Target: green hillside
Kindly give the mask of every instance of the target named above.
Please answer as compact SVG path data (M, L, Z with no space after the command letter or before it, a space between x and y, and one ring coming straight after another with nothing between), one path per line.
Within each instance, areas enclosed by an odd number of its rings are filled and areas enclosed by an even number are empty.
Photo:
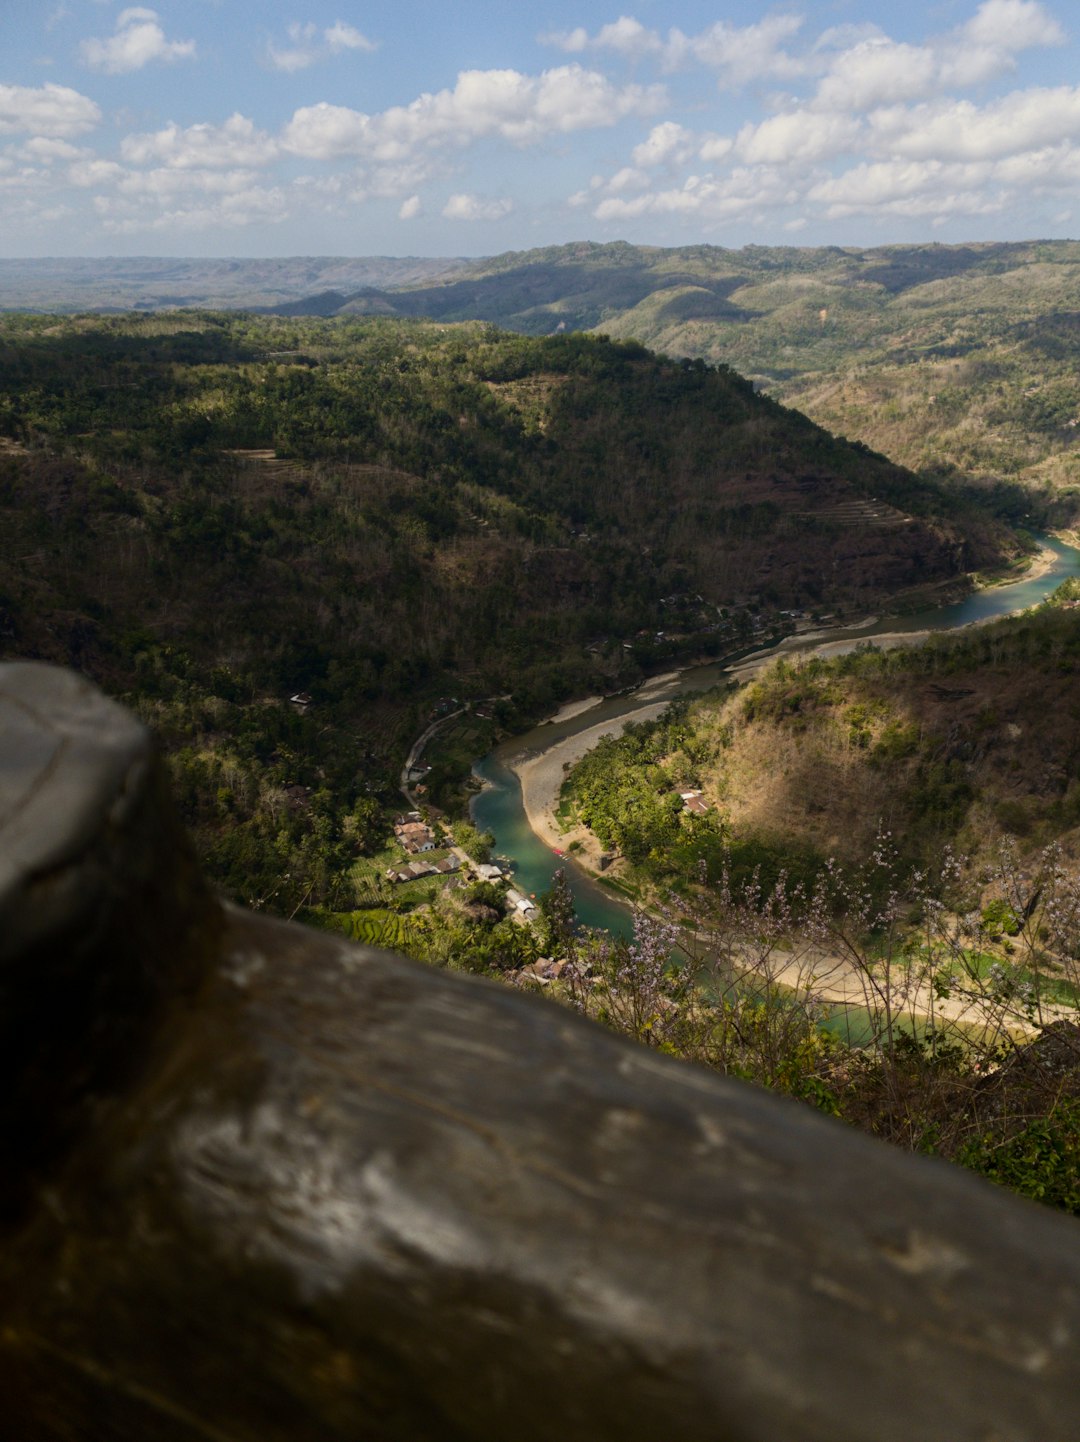
M1075 445L1080 412L1080 383L1072 361L1080 302L1080 244L1050 243L800 250L751 248L734 253L705 247L663 252L603 246L590 257L572 249L560 256L517 257L473 283L478 299L490 288L516 297L534 275L560 294L499 320L534 332L562 323L602 329L614 336L631 336L664 353L726 363L835 432L861 440L912 469L1021 482L1045 506L1048 492L1070 494L1050 515L1070 523L1077 517L1080 454ZM460 284L414 294L450 296Z
M859 440L905 466L975 489L1015 521L1029 512L1044 524L1073 525L1080 519L1080 476L1076 438L1080 425L1080 387L1071 361L1080 313L1080 244L1063 242L803 248L690 246L677 249L579 242L470 262L370 259L0 261L4 306L58 310L206 305L271 309L285 315L410 317L456 323L486 321L535 337L583 329L636 340L661 353L727 365L832 431Z
M736 252L708 246L663 250L644 247L580 244L513 254L477 264L461 277L389 293L368 293L343 303L351 310L393 309L452 320L481 317L534 335L579 327L637 340L662 353L727 364L835 432L860 440L912 469L969 481L1020 483L1025 493L1010 502L1003 490L997 498L1018 516L1035 505L1042 519L1070 525L1080 518L1080 385L1072 361L1080 307L1080 245L1070 242L804 249L749 247Z
M403 757L439 699L489 700L477 751L495 726L535 716L570 694L625 685L662 662L731 648L780 623L783 608L864 611L967 583L966 572L1001 565L1017 547L1005 533L879 457L836 440L724 369L657 359L638 345L571 336L532 340L491 329L351 319L306 320L176 312L164 316L85 318L9 317L0 328L0 629L6 656L36 656L77 666L138 706L165 737L186 811L214 874L231 893L289 910L303 899L338 901L347 858L373 841L379 803L392 802Z

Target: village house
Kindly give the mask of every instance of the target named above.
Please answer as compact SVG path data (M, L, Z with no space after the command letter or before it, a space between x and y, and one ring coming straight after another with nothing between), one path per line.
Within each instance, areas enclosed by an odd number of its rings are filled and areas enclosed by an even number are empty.
M516 913L522 918L527 920L533 918L537 913L537 908L531 900L510 887L506 894L506 901L509 909Z
M396 822L394 828L395 836L405 850L413 854L435 850L436 843L434 835L429 826L420 819ZM419 816L417 812L409 814Z
M693 815L707 815L711 809L711 804L705 799L701 790L694 789L680 793L685 809Z
M388 871L387 876L393 881L400 883L436 874L436 868L428 863L416 861L412 861L396 871L392 869Z

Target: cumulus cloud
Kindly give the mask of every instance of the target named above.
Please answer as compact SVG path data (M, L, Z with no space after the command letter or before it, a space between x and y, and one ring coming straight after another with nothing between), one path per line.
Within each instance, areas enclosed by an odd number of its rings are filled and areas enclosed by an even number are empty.
M38 164L51 165L57 161L74 160L87 153L65 140L42 137L33 138L20 147L18 153L24 158Z
M730 137L718 136L713 135L702 138L697 154L699 158L707 163L713 163L723 159L729 155L734 147L734 142Z
M617 193L627 190L644 189L651 183L649 174L634 167L623 167L611 177L607 184L607 190L611 193Z
M815 105L820 109L839 111L861 111L873 106L921 98L934 92L939 69L933 52L927 47L895 42L885 37L863 41L837 55L818 89Z
M134 234L144 232L200 231L224 228L237 229L256 224L277 224L288 218L289 212L285 194L281 189L252 187L220 198L212 202L171 208L154 212L131 210L116 201L97 207L103 219L103 229L114 234Z
M633 165L648 168L662 165L683 163L695 153L696 143L694 135L677 122L667 121L654 126L646 140L634 148L632 155Z
M862 135L862 128L857 119L847 115L831 113L822 114L798 111L774 116L757 125L745 125L736 137L734 148L740 158L752 164L790 165L821 161L854 149Z
M331 51L356 50L371 53L377 48L376 44L354 27L342 21L336 21L334 25L324 30L324 38Z
M232 229L258 223L275 223L287 218L290 209L282 187L260 185L254 173L240 170L232 171L158 168L151 170L135 171L116 166L93 183L108 183L109 193L98 193L92 203L106 231L116 234L175 230Z
M104 223L116 231L251 224L295 213L381 202L403 223L427 212L462 221L495 221L512 213L511 195L485 196L485 178L470 172L465 152L478 147L548 145L553 157L579 158L581 147L556 143L581 132L633 128L602 174L573 176L569 201L614 230L638 223L650 239L682 238L735 224L786 229L857 216L897 217L937 225L950 217L1012 213L1050 220L1080 184L1080 85L1007 83L1030 51L1066 40L1047 0L965 0L951 30L900 39L875 23L841 24L817 31L795 13L767 14L745 26L721 20L697 30L652 28L631 14L543 38L567 53L542 74L509 69L464 70L445 87L368 114L327 91L268 132L242 113L194 124L168 123L124 138L115 151L82 148L103 117L95 102L64 86L0 86L0 137L11 136L0 165L6 193L55 199L64 183L96 199ZM121 10L112 37L83 42L83 61L112 74L194 55L195 41L168 39L157 11L137 6ZM276 33L262 58L284 73L371 53L377 44L352 23L299 20ZM756 88L736 120L703 106L702 75L723 90ZM678 90L689 70L699 71L692 96ZM439 182L437 202L425 189Z
M879 145L898 156L917 159L990 159L1049 146L1075 138L1080 140L1080 88L1063 86L1018 91L981 107L966 100L882 112L870 117L871 130Z
M858 164L841 176L819 182L808 190L809 201L824 205L829 218L842 219L860 213L886 214L914 218L932 218L939 215L970 215L995 213L1005 208L1009 196L1002 190L993 186L993 172L985 165L948 164L936 161L894 161Z
M80 52L84 65L113 74L137 71L153 61L169 62L193 58L197 52L194 40L173 41L167 40L156 11L140 7L132 7L122 11L117 18L114 35L106 39L91 38L81 42Z
M673 120L658 124L632 150L628 161L570 198L571 205L591 204L595 218L613 226L644 217L692 216L707 224L766 215L785 205L797 210L797 220L877 214L931 219L996 213L1031 196L1079 184L1080 87L1026 88L980 103L961 93L1014 70L1023 51L1063 43L1061 26L1040 0L982 0L967 20L922 42L898 41L873 24L835 26L801 43L797 16L773 16L743 28L720 22L693 36L672 29L663 37L624 17L613 27L552 38L579 50L619 50L639 61L651 55L669 69L695 62L714 69L722 85L772 76L789 81L788 92L767 101L774 114L745 122L734 136L690 132ZM710 173L692 173L696 164Z
M0 133L24 132L43 137L66 138L82 134L96 127L101 121L101 112L96 103L71 88L55 84L32 87L0 84Z
M746 27L733 26L721 21L695 37L685 37L675 30L670 41L668 64L673 65L692 59L717 71L722 83L731 86L767 78L786 79L805 73L806 61L789 54L783 47L784 42L793 38L803 26L801 17L794 15L776 15Z
M805 65L782 49L783 43L798 32L803 22L797 15L769 16L761 21L742 28L720 20L698 34L688 35L674 27L665 36L644 26L635 18L626 16L604 26L592 37L582 26L568 32L556 32L540 36L540 41L572 53L610 50L634 61L654 57L664 70L672 71L694 62L716 70L724 83L744 83L766 77L786 77L802 73Z
M794 203L798 197L798 191L778 174L765 168L740 167L724 177L690 175L682 186L651 192L628 199L608 197L601 201L594 213L598 221L621 222L649 215L679 215L707 223L717 223L755 216L766 211Z
M144 171L128 171L117 181L117 190L126 195L145 195L167 199L175 196L193 193L230 195L249 192L255 187L257 179L254 173L242 170L232 171L158 168Z
M466 221L491 221L501 219L514 209L512 200L505 198L487 200L467 193L452 194L443 209L442 214L445 218Z
M425 146L463 146L493 135L519 145L534 143L546 136L612 125L627 115L653 113L666 98L660 87L615 86L602 75L574 64L531 76L512 70L463 71L453 89L422 95L408 105L395 107L374 115L324 102L297 110L281 135L284 149L315 160L351 155L387 161L401 160Z
M984 0L974 17L963 26L961 32L963 38L970 43L1012 51L1034 47L1044 47L1062 43L1065 37L1060 25L1038 0Z
M138 165L158 163L177 168L198 167L258 167L271 161L278 153L277 144L271 137L256 128L252 120L235 113L220 126L202 123L183 128L171 122L157 132L126 136L121 143L121 153L127 162Z
M646 54L664 54L664 44L656 32L648 30L634 18L623 16L616 21L605 25L591 41L586 40L586 46L595 49L609 49L629 57L639 57Z
M88 189L110 184L120 179L127 173L124 168L116 162L102 158L75 161L68 169L68 177L71 183L80 188Z
M338 20L331 26L321 29L312 22L293 22L287 28L289 44L281 48L270 41L266 48L267 59L274 68L289 73L304 69L330 56L350 51L373 52L378 45L349 23Z
M1058 44L1064 39L1060 26L1038 0L984 0L970 20L951 32L920 45L897 43L878 30L836 51L816 96L816 108L845 110L918 100L940 95L951 88L979 85L1016 67L1016 56L1024 50Z

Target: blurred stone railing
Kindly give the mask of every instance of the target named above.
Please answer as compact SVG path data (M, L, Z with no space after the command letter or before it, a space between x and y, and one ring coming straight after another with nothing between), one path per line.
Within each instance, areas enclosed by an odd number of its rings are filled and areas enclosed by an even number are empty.
M1074 1224L944 1165L891 1151L795 1104L645 1052L545 1002L219 905L203 884L173 814L149 737L131 717L74 675L39 665L0 667L0 1032L4 1087L3 1247L0 1251L0 1437L19 1442L363 1442L541 1442L804 1442L1064 1442L1080 1430L1080 1232Z

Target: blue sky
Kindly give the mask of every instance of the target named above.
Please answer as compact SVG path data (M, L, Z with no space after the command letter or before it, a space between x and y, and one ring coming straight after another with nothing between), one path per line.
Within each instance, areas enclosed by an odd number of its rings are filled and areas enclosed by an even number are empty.
M0 0L0 255L483 255L582 238L657 244L852 244L1073 236L1080 230L1080 95L1075 10L1063 0L945 0L933 4L846 0L765 7L747 2L546 0L542 6L413 0L387 5L315 0L157 0L153 6L127 6L96 0Z

